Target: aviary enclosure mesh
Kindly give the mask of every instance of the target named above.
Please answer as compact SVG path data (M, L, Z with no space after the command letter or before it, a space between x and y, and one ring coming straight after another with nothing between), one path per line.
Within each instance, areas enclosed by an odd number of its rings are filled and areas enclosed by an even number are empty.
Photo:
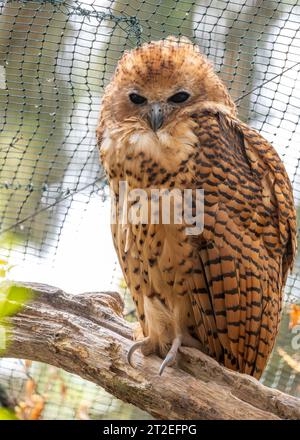
M124 51L148 41L174 35L185 35L198 44L211 61L227 85L238 106L240 118L255 128L274 145L284 162L292 182L297 206L300 202L300 73L300 6L297 0L274 1L262 0L159 1L89 0L85 2L56 0L48 1L0 1L0 178L1 258L13 265L9 273L11 279L46 282L72 292L111 289L119 289L126 298L128 316L134 311L124 286L112 246L109 229L109 206L106 184L99 164L95 138L95 130L103 89ZM29 399L33 380L35 392L43 401L42 418L140 418L148 415L117 400L95 385L47 365L5 359L0 362L0 397L2 404L13 407ZM286 289L284 312L278 342L261 382L300 397L300 348L295 341L300 326L290 324L300 304L299 257L294 272L289 278Z

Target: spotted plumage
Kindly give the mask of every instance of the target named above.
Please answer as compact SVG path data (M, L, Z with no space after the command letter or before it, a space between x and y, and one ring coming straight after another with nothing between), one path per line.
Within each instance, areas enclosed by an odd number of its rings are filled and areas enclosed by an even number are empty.
M124 55L104 95L97 133L101 159L119 204L119 181L126 181L129 189L142 188L149 193L152 188L204 189L204 231L197 235L187 235L185 225L157 223L123 224L119 221L112 226L113 238L123 273L134 300L145 339L139 344L144 354L156 353L167 359L166 365L172 363L181 344L201 349L229 368L260 378L273 346L279 325L283 291L288 271L294 260L296 244L296 229L295 212L291 186L283 165L273 147L255 131L237 119L235 108L227 90L203 55L188 40L171 38L164 41L151 43ZM131 101L133 93L145 99L141 105ZM185 97L185 102L175 102Z

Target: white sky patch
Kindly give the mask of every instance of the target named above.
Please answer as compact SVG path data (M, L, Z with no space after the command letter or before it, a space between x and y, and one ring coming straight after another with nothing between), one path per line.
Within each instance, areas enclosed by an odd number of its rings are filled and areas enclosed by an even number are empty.
M87 206L82 219L78 220L82 212L83 204L73 201L68 216L60 233L60 237L54 263L52 259L54 255L49 254L49 260L28 254L22 262L22 255L16 250L12 251L10 261L15 265L10 272L10 279L17 280L39 282L57 286L70 293L79 293L91 291L119 290L119 285L122 275L113 244L110 226L110 200L102 202L99 197L92 197Z

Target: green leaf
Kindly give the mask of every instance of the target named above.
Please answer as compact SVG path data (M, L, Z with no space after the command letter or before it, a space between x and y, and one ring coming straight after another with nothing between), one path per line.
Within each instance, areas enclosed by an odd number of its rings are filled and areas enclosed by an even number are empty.
M0 288L0 318L11 316L19 312L24 304L33 298L33 293L31 289L23 286L13 285L5 283Z
M1 234L0 239L0 245L1 247L6 249L10 249L17 246L22 243L23 240L21 235L17 233L8 232L4 234Z
M2 407L0 407L0 420L18 420L18 419L13 411Z

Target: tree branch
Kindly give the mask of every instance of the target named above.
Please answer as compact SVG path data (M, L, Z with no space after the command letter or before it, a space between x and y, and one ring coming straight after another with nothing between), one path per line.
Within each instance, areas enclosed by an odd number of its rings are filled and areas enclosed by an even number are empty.
M6 357L24 358L44 362L65 369L99 385L112 394L122 400L133 404L160 419L300 419L300 400L264 386L249 376L236 373L226 369L209 357L195 349L184 348L180 350L179 367L166 369L162 377L157 374L161 360L155 356L145 357L137 352L134 356L136 368L129 366L126 360L126 355L132 343L132 325L122 318L123 302L116 292L85 293L78 295L70 295L57 288L34 283L22 283L25 287L30 287L36 294L33 301L25 305L21 312L8 319L12 325L12 340L5 353Z

